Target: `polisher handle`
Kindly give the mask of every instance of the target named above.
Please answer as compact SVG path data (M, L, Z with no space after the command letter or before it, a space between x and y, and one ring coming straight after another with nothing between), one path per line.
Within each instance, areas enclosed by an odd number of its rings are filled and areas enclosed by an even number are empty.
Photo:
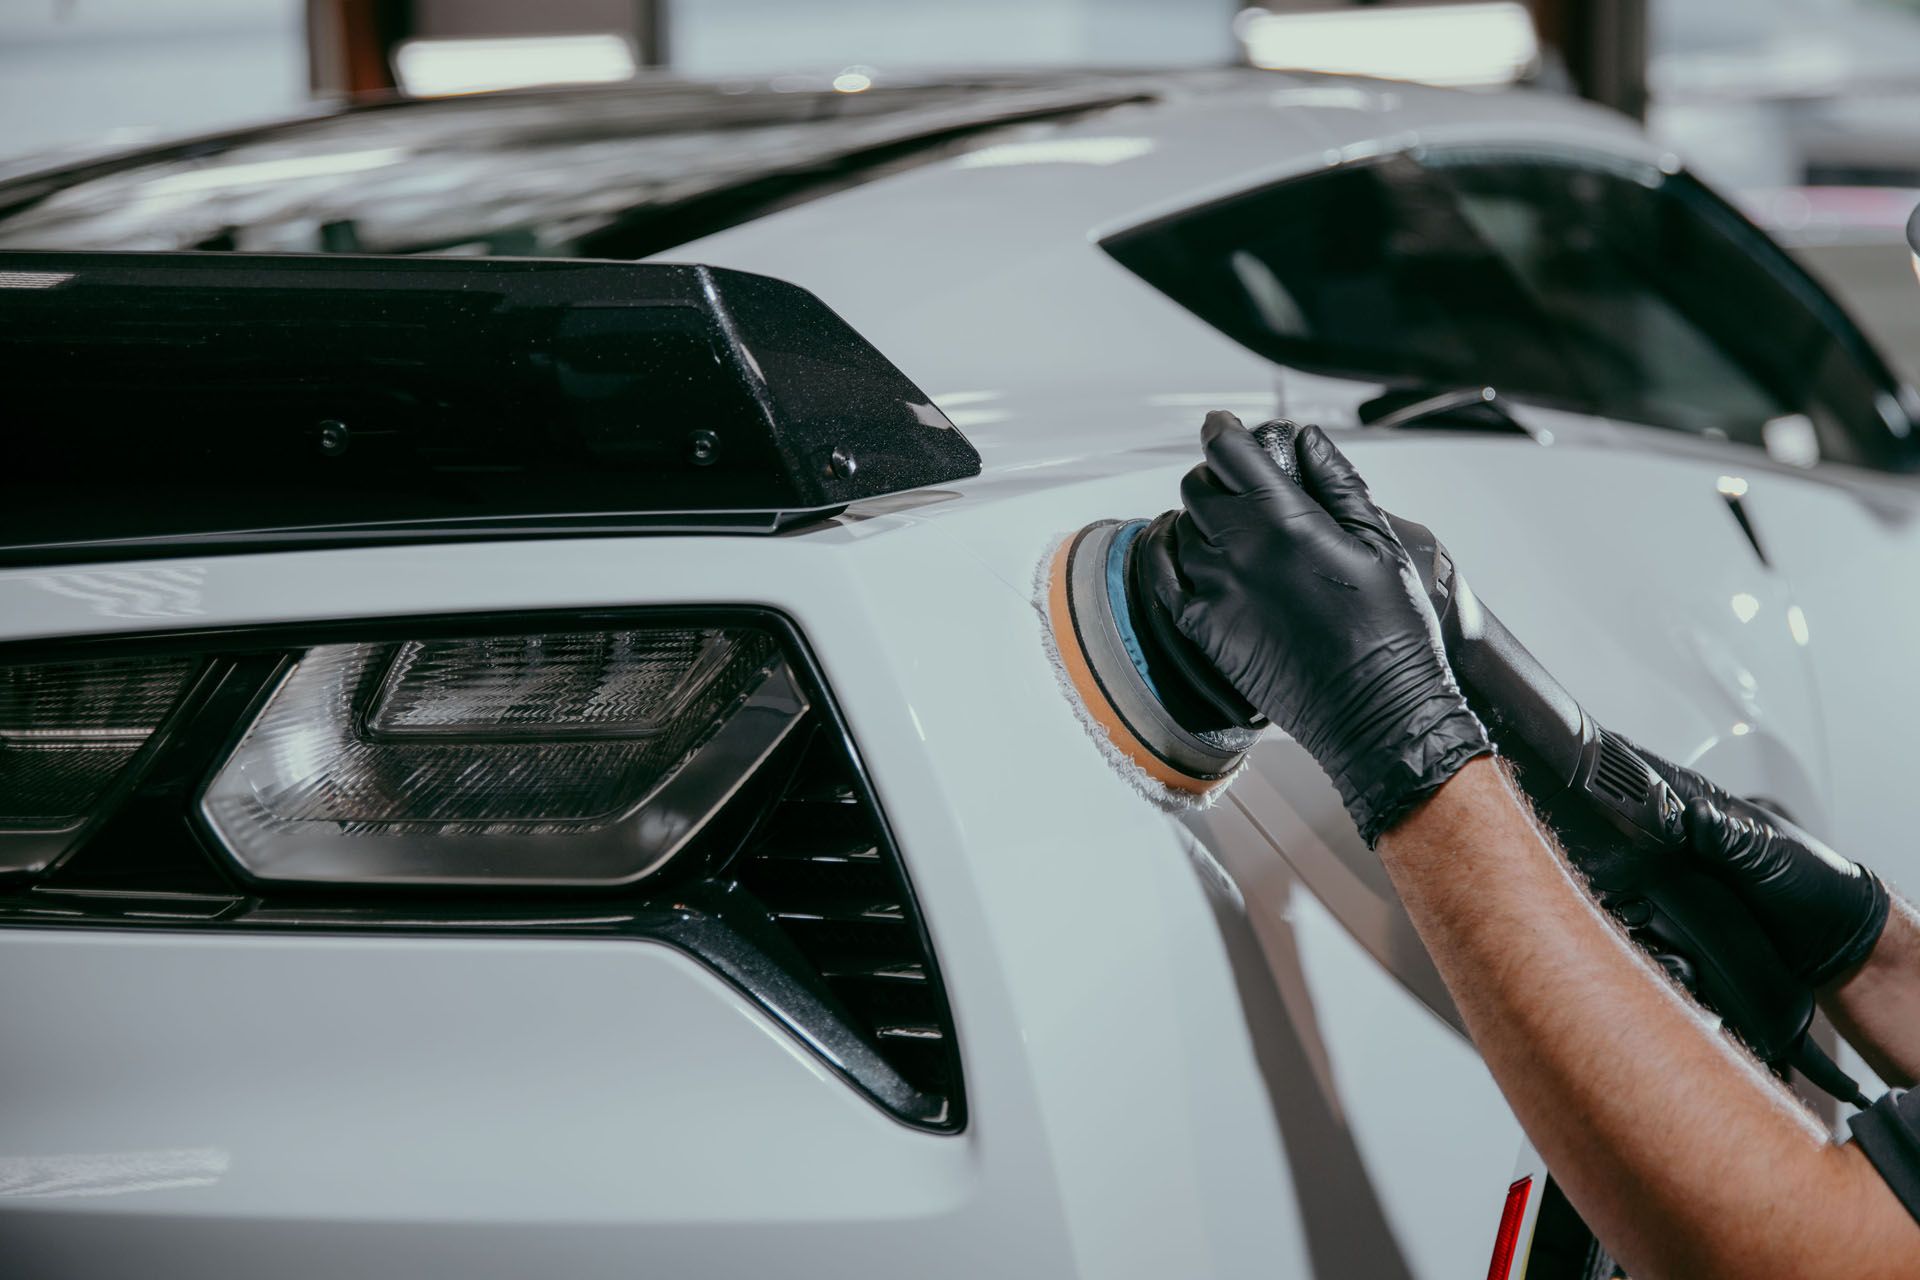
M1297 457L1296 440L1300 425L1290 420L1281 419L1266 422L1251 429L1251 434L1285 475L1296 484L1302 483Z
M1638 943L1713 1009L1770 1065L1811 1064L1816 1081L1822 1066L1850 1085L1806 1034L1814 1012L1813 992L1793 977L1747 910L1727 887L1687 860L1681 804L1672 789L1629 745L1600 726L1479 599L1457 571L1443 545L1423 525L1388 516L1412 558L1439 618L1449 660L1471 704L1514 767L1519 783L1560 836L1571 858Z

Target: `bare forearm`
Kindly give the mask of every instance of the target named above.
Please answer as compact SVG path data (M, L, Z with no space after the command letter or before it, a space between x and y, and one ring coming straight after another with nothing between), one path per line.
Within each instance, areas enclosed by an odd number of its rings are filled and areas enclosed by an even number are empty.
M1821 1004L1839 1030L1887 1084L1909 1088L1920 1080L1920 913L1896 894L1883 933L1864 964L1832 990L1822 994Z
M1497 1082L1576 1206L1636 1277L1835 1274L1863 1277L1911 1273L1920 1255L1920 1234L1857 1151L1834 1147L1782 1090L1664 981L1602 915L1528 819L1497 764L1481 759L1465 769L1381 841L1381 856Z

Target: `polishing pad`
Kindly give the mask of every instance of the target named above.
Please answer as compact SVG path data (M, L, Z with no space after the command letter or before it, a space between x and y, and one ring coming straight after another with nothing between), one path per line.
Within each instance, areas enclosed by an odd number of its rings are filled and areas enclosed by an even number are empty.
M1193 732L1179 724L1164 706L1135 621L1137 611L1127 598L1128 558L1147 521L1100 521L1065 539L1041 565L1036 586L1050 653L1063 688L1087 729L1109 759L1142 794L1169 810L1202 807L1235 775L1259 731L1234 727Z

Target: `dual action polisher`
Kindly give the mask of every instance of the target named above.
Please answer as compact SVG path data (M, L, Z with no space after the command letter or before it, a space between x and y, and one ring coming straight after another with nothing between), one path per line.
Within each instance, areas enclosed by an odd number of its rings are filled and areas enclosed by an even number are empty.
M1629 743L1601 727L1476 597L1437 538L1423 525L1387 515L1428 591L1456 678L1522 787L1607 907L1672 975L1722 1017L1774 1069L1791 1066L1845 1102L1859 1099L1858 1088L1807 1034L1815 1008L1811 990L1792 977L1737 896L1686 858L1682 804L1666 782ZM1180 632L1148 583L1138 541L1149 520L1100 521L1067 538L1042 565L1038 586L1051 654L1076 711L1109 760L1146 796L1169 810L1203 806L1232 780L1266 723ZM1297 484L1293 423L1275 421L1253 432L1282 471Z

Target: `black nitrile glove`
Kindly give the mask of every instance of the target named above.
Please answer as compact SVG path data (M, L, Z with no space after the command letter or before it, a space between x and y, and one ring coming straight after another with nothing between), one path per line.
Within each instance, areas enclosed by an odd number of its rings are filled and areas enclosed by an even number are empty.
M1301 482L1291 481L1233 414L1210 412L1201 433L1205 459L1181 484L1185 513L1151 526L1144 548L1156 595L1178 625L1243 697L1309 751L1332 778L1363 837L1370 844L1474 757L1492 752L1486 731L1466 703L1446 661L1439 626L1413 563L1350 464L1316 426L1301 429L1296 441Z
M1715 875L1736 891L1797 979L1818 988L1851 971L1867 958L1886 924L1890 903L1888 891L1873 872L1847 859L1787 819L1730 794L1697 773L1642 750L1641 754L1686 804L1686 829L1691 852Z

